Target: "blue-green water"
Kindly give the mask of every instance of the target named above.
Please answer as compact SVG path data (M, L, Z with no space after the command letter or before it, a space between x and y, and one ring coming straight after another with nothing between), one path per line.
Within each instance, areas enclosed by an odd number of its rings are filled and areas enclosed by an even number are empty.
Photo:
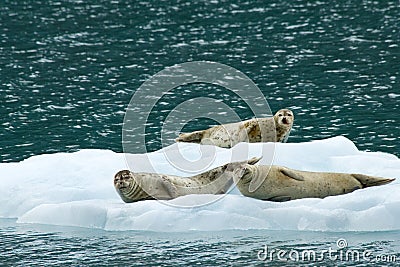
M360 232L332 233L277 231L231 231L209 232L167 233L139 232L134 231L124 232L108 232L75 228L60 227L16 225L10 220L0 220L0 236L2 243L2 252L0 256L0 264L7 266L29 266L33 264L40 266L48 264L78 266L209 266L299 266L339 266L367 266L373 264L377 266L398 266L400 259L400 232L378 232L366 233ZM258 259L259 251L263 251L266 245L271 249L287 251L296 250L301 254L303 250L314 250L317 255L314 261L300 257L298 261L292 260L287 254L288 261L279 261L276 254L272 255L272 262L268 256L265 260L261 252ZM348 243L348 247L343 251L358 251L361 255L366 251L372 251L365 259L340 256L339 252L333 252L330 259L327 253L322 261L318 260L321 250L338 250L336 240L344 238Z
M164 1L154 3L114 1L22 2L5 0L0 3L0 111L0 156L2 162L18 161L29 156L48 152L73 151L83 148L106 148L122 152L121 129L125 110L133 93L146 79L168 66L193 60L209 60L229 65L247 74L260 88L274 111L284 107L292 108L297 116L290 142L298 142L340 135L348 136L361 150L383 151L399 155L399 56L400 7L398 1L270 1L252 1L236 3L225 1L172 2ZM149 121L150 140L157 140L160 126L158 121ZM222 89L205 86L217 98L229 98ZM170 104L191 93L183 90L166 99ZM160 105L154 109L156 113L171 108ZM152 151L160 148L159 141L149 145ZM198 124L192 127L203 128L208 126L206 120L204 125Z
M90 148L102 148L122 151L121 138L122 124L126 108L133 93L146 79L168 66L189 61L208 60L229 65L245 73L259 86L273 111L286 107L295 111L296 121L289 142L301 142L339 135L343 135L354 141L361 150L384 151L399 156L400 127L399 114L400 92L399 79L400 3L396 1L246 1L234 3L229 1L197 1L193 2L173 1L145 2L109 1L17 1L3 0L0 5L0 162L19 161L33 155ZM354 233L350 234L250 232L182 234L117 233L53 230L16 225L13 221L2 224L0 229L2 254L0 262L5 265L39 265L51 262L59 264L84 265L143 263L154 265L190 264L219 265L236 263L240 265L258 264L255 251L265 243L278 242L280 246L302 247L313 244L324 249L332 244L340 237L345 237L356 246L365 247L378 244L381 253L399 253L399 233ZM157 105L148 124L148 146L152 151L160 148L160 119L181 100L200 95L198 90L192 90L193 86L185 86L176 90ZM231 96L222 89L207 85L198 85L206 95L229 102ZM187 126L187 130L208 127L212 121L203 120ZM252 116L233 102L232 107L246 119Z

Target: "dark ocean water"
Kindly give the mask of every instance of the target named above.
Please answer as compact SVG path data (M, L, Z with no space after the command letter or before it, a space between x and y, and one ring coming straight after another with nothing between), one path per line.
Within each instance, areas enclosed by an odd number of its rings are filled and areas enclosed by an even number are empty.
M343 135L354 141L360 150L386 152L400 156L400 67L400 1L304 1L193 1L18 1L2 0L0 6L0 162L16 162L34 155L91 148L111 149L120 153L124 114L132 95L146 79L167 67L189 61L214 61L228 65L245 73L259 86L273 112L286 107L294 111L296 119L289 142L302 142ZM5 221L0 228L0 264L14 266L41 265L49 263L74 265L178 265L278 265L282 262L257 262L257 252L265 243L290 248L314 247L325 250L342 237L360 249L372 249L377 253L399 255L399 233L306 233L245 231L228 233L162 234L135 232L109 233L21 226L12 221ZM203 95L223 100L244 118L251 118L251 113L222 88L206 84L181 86L157 103L147 124L147 148L154 151L161 147L160 130L164 116L183 100ZM204 119L188 125L187 130L201 129L214 124L211 120ZM327 260L326 265L338 265ZM211 116L205 109L204 117Z
M41 266L50 264L59 266L63 265L72 266L300 266L398 266L400 262L400 232L364 232L331 233L309 232L273 231L231 231L209 232L168 233L138 232L134 231L124 232L108 232L67 227L16 225L10 220L0 220L0 237L2 242L0 260L1 266ZM341 255L336 243L338 239L346 240L347 244ZM279 260L277 254L270 254L273 249L286 251L286 255L281 256L288 261ZM305 250L317 252L315 258L301 255ZM330 249L332 251L330 255L326 253L321 257L321 251ZM265 251L265 246L269 247L266 259L263 253L258 253ZM298 259L295 253L289 254L291 250L299 252ZM362 256L366 251L372 254L365 254L365 260ZM356 256L352 256L348 251L354 252Z
M361 150L382 151L399 155L400 126L399 117L400 9L398 1L247 1L235 3L228 1L197 1L193 3L180 1L135 2L123 1L13 1L5 0L0 3L0 162L19 161L30 156L49 152L72 151L84 148L104 148L122 152L121 131L125 110L134 92L145 80L168 66L189 61L207 60L226 64L245 73L260 87L273 112L286 106L294 110L296 119L290 142L300 142L340 135L350 138ZM179 90L153 109L152 120L148 121L149 150L161 148L159 115L172 109L183 98L191 97L193 85ZM204 85L204 94L229 101L229 97L222 88ZM205 120L187 129L208 127L212 122ZM250 118L251 114L232 105L245 118Z

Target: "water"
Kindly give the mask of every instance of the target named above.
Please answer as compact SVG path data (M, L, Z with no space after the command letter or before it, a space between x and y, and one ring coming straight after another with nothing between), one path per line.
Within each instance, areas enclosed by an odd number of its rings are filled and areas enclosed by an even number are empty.
M0 154L2 162L16 161L41 153L77 150L83 148L107 148L122 152L121 131L124 112L134 91L148 78L166 67L179 63L196 60L208 60L223 63L238 69L246 74L257 83L274 111L284 107L292 108L296 114L296 121L290 142L298 142L340 135L346 135L363 150L384 151L398 155L399 129L399 70L399 1L364 1L360 2L340 1L320 1L313 3L306 1L277 1L266 4L262 1L251 1L233 5L227 1L190 3L164 1L156 3L142 2L131 4L120 1L87 1L18 3L6 0L0 4L0 96L2 103L0 110ZM181 91L168 99L169 103L175 103L189 94ZM160 126L150 120L149 133L157 136ZM218 97L224 89L205 86ZM154 119L166 107L155 107ZM212 123L206 121L196 127L203 128ZM149 150L159 149L160 145L157 141Z
M271 249L288 251L297 250L300 254L305 250L314 250L319 258L321 250L338 250L336 242L340 239L345 239L348 243L348 248L344 248L344 252L350 250L357 251L361 254L370 250L372 254L367 257L371 261L349 257L340 256L340 252L334 252L330 255L337 260L330 260L327 253L323 262L327 266L336 266L340 264L344 266L353 266L357 264L375 264L385 266L389 265L382 259L397 260L388 264L397 264L400 260L400 236L399 232L351 233L292 232L272 231L235 231L172 233L136 232L108 232L67 227L59 227L15 225L12 220L0 220L1 227L0 234L1 239L4 244L0 258L0 264L11 266L21 266L34 264L41 265L50 263L58 265L87 266L136 266L151 265L169 266L176 265L193 266L197 265L206 266L222 266L226 265L241 266L279 266L283 264L287 266L296 266L300 263L306 266L312 266L321 261L304 259L300 256L299 261L290 260L285 262L278 260L276 254L272 256L273 262L268 258L264 260L262 252L258 258L259 252L264 250L266 244Z
M209 60L229 65L245 73L259 86L274 111L287 106L295 112L296 120L289 142L301 142L334 136L343 135L354 141L361 150L388 152L399 156L400 125L399 118L399 71L400 9L398 1L268 1L246 1L234 4L229 1L201 1L193 3L178 1L136 2L114 1L24 2L4 0L0 4L0 162L16 162L34 155L91 148L104 148L122 152L121 131L125 110L133 93L146 79L168 66L193 60ZM76 265L84 264L82 260L93 260L92 265L102 262L120 265L131 260L153 259L156 265L167 259L173 264L187 263L212 265L229 259L239 263L251 263L255 258L253 250L273 236L287 245L299 246L319 242L323 248L335 242L339 234L303 233L208 233L157 236L145 233L89 233L85 230L65 234L64 229L50 232L41 228L33 229L11 223L1 227L2 247L8 248L9 265L22 265L49 260ZM177 89L157 105L148 124L146 144L150 151L161 148L159 119L179 102L203 93L232 103L232 97L224 89L202 84L197 91L190 84ZM399 238L397 233L349 233L349 240L366 247L372 240L382 240L388 244L384 252L398 251ZM188 130L200 129L214 124L209 120L200 120L187 126ZM245 118L250 118L251 114L238 103L231 106ZM121 237L128 242L121 243Z

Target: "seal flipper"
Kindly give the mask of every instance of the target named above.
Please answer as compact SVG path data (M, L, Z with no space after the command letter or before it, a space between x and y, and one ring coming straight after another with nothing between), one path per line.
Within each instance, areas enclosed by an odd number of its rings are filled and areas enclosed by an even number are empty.
M244 184L249 184L249 192L253 192L258 189L258 187L262 184L263 180L263 178L261 181L257 180L257 177L252 177L252 179L250 175L251 173L251 169L250 171L251 166L249 165L254 165L259 162L262 158L262 156L260 157L254 157L248 160L246 165L242 168L242 172L240 176L240 179L242 179Z
M253 165L259 162L262 158L262 156L260 157L254 157L249 160L248 160L247 164Z
M283 138L281 142L282 143L286 143L289 137L291 130L291 128L285 136L283 136Z
M251 165L245 164L241 166L234 167L230 170L228 168L228 171L231 171L233 172L233 180L235 184L239 182L239 179L243 184L247 184L251 182L251 175L250 177L251 171L250 172Z
M178 138L175 139L176 142L185 142L200 143L202 138L203 138L204 132L204 130L200 130L202 131L197 131L189 133L184 133L180 134Z
M282 174L283 174L288 177L289 177L298 181L304 181L304 177L300 174L294 172L290 170L285 168L281 168L280 170Z
M259 162L262 158L263 157L252 157L251 159L237 162L234 162L228 163L222 166L226 171L230 171L235 172L233 171L241 170L242 171L241 176L242 176L249 172L248 171L246 167L247 163L249 165L254 165Z
M363 188L374 186L378 186L383 185L390 183L396 179L388 178L386 178L370 176L362 174L351 174L352 176L362 184Z
M268 201L281 202L290 201L291 199L291 197L289 196L277 196L273 197L270 198L264 200Z

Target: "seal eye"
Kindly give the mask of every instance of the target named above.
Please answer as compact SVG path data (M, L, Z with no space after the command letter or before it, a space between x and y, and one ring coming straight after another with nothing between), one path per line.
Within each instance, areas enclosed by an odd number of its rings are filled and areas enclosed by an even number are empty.
M282 114L278 114L279 118L280 117L284 116Z

